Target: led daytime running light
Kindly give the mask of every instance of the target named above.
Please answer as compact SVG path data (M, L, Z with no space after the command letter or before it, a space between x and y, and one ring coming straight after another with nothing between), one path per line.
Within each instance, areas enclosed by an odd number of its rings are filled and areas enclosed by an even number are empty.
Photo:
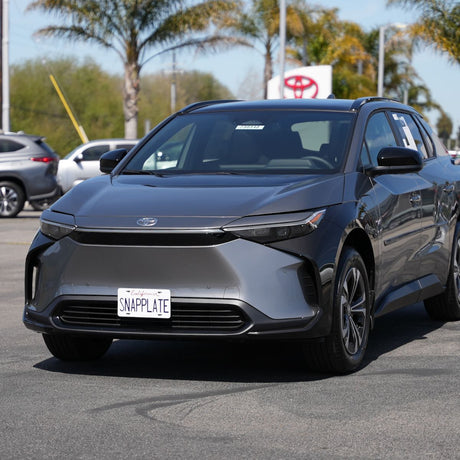
M309 234L317 228L325 214L326 210L321 210L314 213L306 219L299 221L269 224L245 226L229 228L223 229L229 231L242 238L252 240L261 243L270 243L295 238Z
M43 220L41 220L40 225L40 231L45 235L55 240L58 240L63 238L71 233L75 230L76 226L67 224L59 223Z

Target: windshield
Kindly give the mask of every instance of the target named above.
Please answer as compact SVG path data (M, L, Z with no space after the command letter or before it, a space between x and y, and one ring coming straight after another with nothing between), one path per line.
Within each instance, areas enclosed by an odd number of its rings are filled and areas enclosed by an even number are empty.
M180 115L170 122L147 142L127 164L121 174L134 174L227 173L258 173L277 174L306 173L325 174L337 172L343 163L351 131L354 114L344 112L263 110L265 111L239 111L196 113Z

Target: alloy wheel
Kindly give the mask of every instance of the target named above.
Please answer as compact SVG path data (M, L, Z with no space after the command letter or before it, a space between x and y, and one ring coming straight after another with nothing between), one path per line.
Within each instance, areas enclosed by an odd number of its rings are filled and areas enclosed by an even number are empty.
M453 278L454 284L456 291L457 300L460 305L460 237L458 240L457 238L455 253L453 256L453 268L452 266L453 274Z
M17 193L14 189L7 186L0 186L0 215L4 215L7 216L13 214L17 208L19 204L19 197Z
M343 344L345 349L350 355L354 355L359 351L364 339L366 333L367 315L366 303L367 303L365 284L364 279L360 271L357 267L350 267L345 277L341 290L341 299L340 303L341 313L341 327Z

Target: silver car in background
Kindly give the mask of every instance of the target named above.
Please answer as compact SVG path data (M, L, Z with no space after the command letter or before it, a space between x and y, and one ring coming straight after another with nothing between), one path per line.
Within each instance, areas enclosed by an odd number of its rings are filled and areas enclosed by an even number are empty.
M65 193L79 183L87 179L101 174L99 167L99 160L102 154L115 149L123 149L130 150L133 146L137 144L138 140L118 139L99 139L80 145L62 159L60 162L58 170L58 182L62 193Z

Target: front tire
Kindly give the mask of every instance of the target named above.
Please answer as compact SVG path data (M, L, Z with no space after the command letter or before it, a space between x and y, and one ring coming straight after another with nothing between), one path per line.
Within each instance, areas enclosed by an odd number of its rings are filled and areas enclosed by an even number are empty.
M101 357L107 352L112 342L112 338L87 337L81 336L55 335L43 334L43 338L46 345L50 352L57 358L64 361L87 361L99 359Z
M313 370L323 372L342 374L353 372L359 368L363 360L368 342L370 327L371 298L370 293L367 269L359 253L352 248L346 247L340 259L335 284L332 317L332 327L330 335L323 339L312 344L305 344L304 351L308 366Z
M0 181L0 217L5 217L10 218L15 217L18 213L22 211L25 201L25 196L23 191L20 186L13 182L5 181Z
M453 244L449 272L446 289L443 293L428 299L424 301L425 308L429 316L434 320L449 321L455 321L460 320L460 224L457 224Z

